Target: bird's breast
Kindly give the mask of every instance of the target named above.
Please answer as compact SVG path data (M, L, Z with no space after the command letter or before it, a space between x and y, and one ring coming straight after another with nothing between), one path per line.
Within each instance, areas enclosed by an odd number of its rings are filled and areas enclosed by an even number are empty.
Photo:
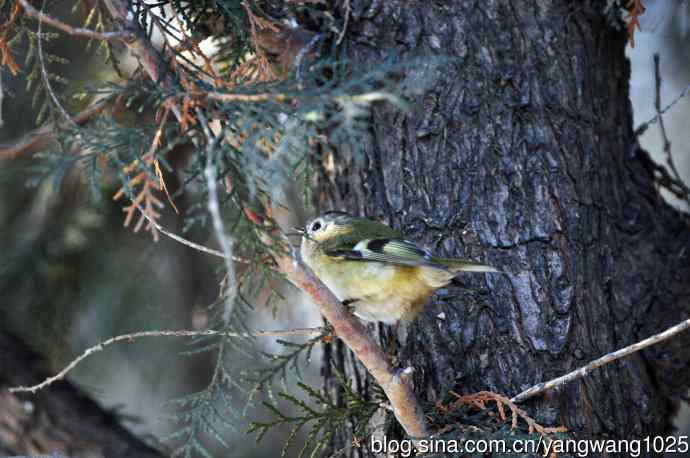
M377 262L355 261L330 257L315 250L306 252L303 248L303 257L314 272L335 295L340 301L350 301L356 315L367 321L380 321L389 324L402 320L411 320L423 307L435 288L428 284L426 277L421 267L402 266Z

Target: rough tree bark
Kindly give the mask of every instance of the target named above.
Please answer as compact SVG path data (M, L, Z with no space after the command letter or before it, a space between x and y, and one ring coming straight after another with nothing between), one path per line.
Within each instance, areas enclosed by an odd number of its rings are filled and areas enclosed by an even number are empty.
M414 109L404 114L385 107L375 109L363 162L337 156L335 173L323 182L320 208L335 207L381 219L402 230L407 237L447 256L464 256L488 262L506 271L508 275L467 275L461 279L464 289L453 285L435 296L423 315L414 322L399 353L400 364L416 367L415 388L422 400L437 401L450 389L466 394L486 389L512 396L531 385L558 376L604 354L648 336L687 317L690 311L690 234L688 218L666 205L657 193L646 153L640 150L634 137L625 33L611 28L603 14L605 2L556 0L516 0L433 2L393 0L373 3L353 1L345 54L359 65L373 65L392 55L444 55L457 59L424 95L414 99ZM685 336L600 369L554 393L526 402L527 409L546 425L564 425L579 436L629 438L669 432L678 397L690 384L690 339ZM325 353L357 381L365 377L342 347L336 345ZM344 432L336 449L352 439ZM326 370L327 384L333 391L332 379ZM444 311L445 321L435 318Z

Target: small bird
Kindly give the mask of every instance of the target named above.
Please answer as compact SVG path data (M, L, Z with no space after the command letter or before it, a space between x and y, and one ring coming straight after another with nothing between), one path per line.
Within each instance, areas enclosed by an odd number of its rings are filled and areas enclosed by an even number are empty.
M303 260L344 305L352 307L355 315L366 321L380 321L387 324L397 324L401 321L408 322L416 317L435 290L448 285L459 272L500 272L490 266L466 260L435 257L429 251L403 239L399 233L383 223L350 215L344 212L331 211L325 213L309 222L303 231L300 253Z

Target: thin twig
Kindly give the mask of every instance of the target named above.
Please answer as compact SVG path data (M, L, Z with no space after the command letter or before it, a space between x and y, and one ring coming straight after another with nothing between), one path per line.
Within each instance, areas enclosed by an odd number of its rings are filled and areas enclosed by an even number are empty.
M340 45L343 40L346 33L348 27L351 10L350 0L344 0L344 4L345 16L343 27L341 31L337 40L337 45Z
M660 111L657 110L657 114L648 120L639 125L634 131L634 135L638 137L645 133L649 126L656 123L659 119L661 115L665 114L683 98L689 94L690 94L690 84L686 86L684 90L677 95L672 102L667 105Z
M210 212L215 233L223 252L227 273L227 286L225 290L225 308L223 314L223 318L226 323L230 321L235 300L237 293L237 285L233 260L233 240L225 231L224 225L221 214L217 186L217 176L216 167L214 159L216 151L215 151L218 138L213 135L207 120L202 111L196 107L196 114L201 124L207 141L206 162L204 173L206 179L208 191L208 207Z
M272 94L268 93L256 94L239 94L231 93L209 92L202 94L210 99L225 102L262 102L270 100L273 100L277 102L283 102L288 98L283 94Z
M167 188L158 159L154 157L156 149L160 147L165 125L170 112L170 108L166 108L163 115L150 149L149 154L153 159L154 170L159 180L160 187L164 192L171 206L178 215L180 214L179 210L173 200Z
M685 194L685 201L688 205L688 209L690 209L690 189L685 184L678 171L674 161L671 149L671 144L668 138L661 110L661 87L662 83L660 71L660 61L659 54L655 53L653 57L654 61L655 87L655 107L657 114L660 131L663 142L663 150L666 155L667 164L674 176L675 180L682 188Z
M626 356L666 340L680 333L690 329L690 318L662 332L631 345L605 355L574 371L549 381L538 384L520 393L511 399L512 402L518 403L547 391L575 380L583 378L591 371Z
M62 105L59 99L53 90L45 64L42 43L42 34L43 16L42 12L45 8L46 0L43 0L41 11L38 21L37 38L37 51L42 78L46 89L55 106L61 114L65 120L74 126L78 126L75 122Z
M317 336L325 332L325 328L319 327L315 328L299 328L288 330L264 330L252 332L234 332L214 330L166 330L144 331L115 336L89 348L71 362L57 374L47 378L39 384L31 386L21 386L9 388L9 392L13 393L22 392L29 392L33 394L42 389L62 379L85 359L109 346L118 342L125 341L132 342L136 339L150 337L194 337L209 336L232 337L246 338L255 337L276 337L299 336Z
M294 66L296 74L296 78L298 83L299 88L302 89L302 64L306 55L309 53L314 46L321 38L322 34L316 34L310 41L301 48L297 54L295 59Z
M26 0L18 0L28 16L36 18L40 22L44 22L68 34L75 36L81 36L93 39L104 40L111 40L126 41L135 39L133 33L127 30L122 30L110 32L99 32L85 28L76 28L62 22L42 12L37 10Z
M680 199L685 199L687 195L686 185L671 175L666 167L653 160L645 150L641 149L637 141L633 146L633 150L646 169L647 167L654 174L653 178L655 183L664 188Z
M147 214L144 209L140 204L136 204L138 209L144 218L155 227L156 230L177 242L196 250L207 254L225 259L225 254L222 252L191 241L165 228ZM249 260L233 255L232 260L235 262L246 264L250 264Z

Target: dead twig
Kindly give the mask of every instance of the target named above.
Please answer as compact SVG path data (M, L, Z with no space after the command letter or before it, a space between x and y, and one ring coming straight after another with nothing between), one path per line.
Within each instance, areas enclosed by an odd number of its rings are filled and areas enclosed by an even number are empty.
M515 403L523 402L528 399L565 384L584 377L593 370L636 352L669 339L684 331L690 329L690 318L660 333L654 335L636 343L605 355L569 373L549 381L537 384L513 397L511 401Z
M196 107L196 113L202 127L207 142L206 161L204 172L206 180L208 192L208 207L210 212L215 233L224 255L224 259L227 273L227 282L225 290L225 305L223 316L225 323L229 323L232 316L232 312L237 293L237 284L233 259L233 240L225 231L224 224L221 215L217 187L217 175L215 162L216 150L216 146L219 140L212 133L206 117L200 109Z
M38 21L37 36L37 52L41 73L45 88L49 95L53 103L64 119L74 126L78 126L62 105L57 95L54 91L50 82L49 76L45 65L45 61L43 53L42 41L43 41L42 35L43 18L44 16L43 11L45 8L46 0L43 1Z
M191 241L168 230L161 225L151 217L145 213L144 208L139 205L136 206L141 213L148 221L151 224L156 228L156 230L177 242L196 250L216 257L225 258L225 254L219 250L215 250ZM233 256L232 261L245 264L249 264L249 260L237 256Z
M209 93L202 94L209 99L225 102L262 102L270 100L273 100L277 102L282 102L288 99L284 94L272 94L268 93L256 94L239 94L215 92L207 92Z
M666 156L666 161L669 168L674 176L676 183L680 183L681 188L684 193L684 198L690 210L690 189L683 181L678 171L674 161L671 149L671 144L668 138L661 110L661 87L662 83L660 71L660 58L658 52L653 55L654 63L655 85L655 107L661 135L663 143L663 150Z
M232 337L246 338L253 337L276 337L299 336L317 336L324 333L326 329L320 327L316 328L299 328L288 330L277 330L275 331L265 330L253 332L235 332L212 330L165 330L145 331L115 336L87 349L80 355L72 361L56 375L49 377L40 383L32 386L21 386L9 388L9 393L28 392L34 394L38 391L62 379L85 359L93 354L104 350L104 348L119 342L124 341L132 342L137 339L151 337L190 337L209 336Z
M507 418L504 406L507 406L510 410L512 415L511 420L511 430L517 429L518 418L522 418L527 424L529 434L536 432L544 435L567 431L567 428L563 426L555 427L544 427L538 423L523 410L516 406L513 401L502 395L489 391L483 391L468 395L460 395L453 391L449 392L458 399L452 403L451 407L456 408L462 405L470 405L482 410L486 410L486 403L493 400L496 404L501 420L506 422Z
M143 163L148 168L152 168L155 174L155 179L147 169L140 171L131 178L128 179L113 197L114 202L127 195L132 203L122 208L126 215L124 226L129 227L137 210L140 210L141 214L132 231L136 233L142 228L145 221L147 221L145 230L151 232L154 242L159 241L159 235L156 226L151 222L159 219L161 215L155 208L164 209L164 203L154 194L155 190L164 192L173 209L180 214L168 191L159 162L155 154L157 149L161 146L166 122L170 112L170 108L165 108L151 145L147 153L124 168L124 174L128 175ZM134 192L134 188L139 188L138 192ZM127 191L131 189L131 197ZM143 202L143 212L140 206Z
M638 158L646 168L653 173L653 181L660 186L665 188L679 199L685 199L687 195L687 187L682 180L680 181L672 176L667 169L667 168L653 160L648 153L639 146L637 142L634 147Z
M347 30L351 13L351 9L350 0L344 0L344 12L345 10L344 17L345 17L343 27L339 34L336 44L340 45L343 40Z
M657 114L651 118L641 124L635 129L634 134L635 137L639 137L646 132L647 129L653 124L657 123L661 115L665 114L678 103L681 99L690 94L690 84L685 87L685 89L678 94L672 101L661 110L657 110Z

